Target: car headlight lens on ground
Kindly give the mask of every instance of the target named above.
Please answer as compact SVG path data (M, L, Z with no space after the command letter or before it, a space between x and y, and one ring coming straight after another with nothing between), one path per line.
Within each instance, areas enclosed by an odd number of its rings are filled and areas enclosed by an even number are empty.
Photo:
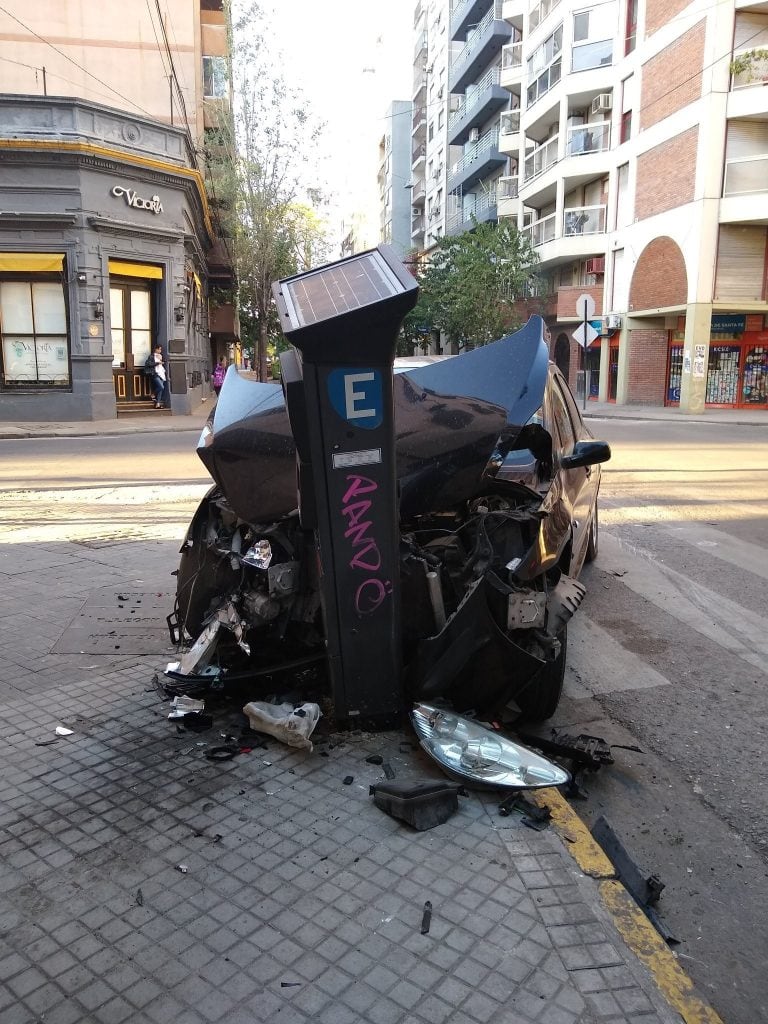
M429 704L419 703L414 706L410 716L422 746L442 767L463 779L506 788L529 789L565 785L571 780L566 770L537 753L503 736L497 734L472 720Z

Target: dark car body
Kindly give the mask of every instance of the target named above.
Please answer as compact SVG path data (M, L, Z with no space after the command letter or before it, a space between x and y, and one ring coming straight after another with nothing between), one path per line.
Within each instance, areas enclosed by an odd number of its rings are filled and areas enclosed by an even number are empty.
M414 697L448 697L458 706L495 706L511 701L531 717L547 717L558 701L564 668L566 624L584 594L575 577L595 548L600 463L611 456L607 444L592 440L561 373L549 362L541 318L533 317L521 330L494 343L454 357L396 368L393 384L401 553L403 661ZM280 385L251 382L230 368L212 419L203 432L197 451L217 484L198 509L182 551L178 597L180 623L193 638L225 599L256 642L246 646L269 666L277 667L278 650L287 661L322 648L322 621L317 593L317 553L312 535L299 529L295 446ZM268 541L275 552L273 566L291 566L295 585L282 592L242 554L256 541Z

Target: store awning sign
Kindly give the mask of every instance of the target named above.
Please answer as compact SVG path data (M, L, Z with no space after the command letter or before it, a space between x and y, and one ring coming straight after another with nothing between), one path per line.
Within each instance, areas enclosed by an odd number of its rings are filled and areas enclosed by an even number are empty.
M746 327L746 316L735 314L713 314L711 318L711 333L734 334L739 334L744 332Z

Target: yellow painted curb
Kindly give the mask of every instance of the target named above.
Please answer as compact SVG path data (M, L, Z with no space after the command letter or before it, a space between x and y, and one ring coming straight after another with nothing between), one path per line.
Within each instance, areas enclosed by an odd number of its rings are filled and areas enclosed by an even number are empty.
M677 959L651 923L616 877L614 866L594 839L585 825L557 789L535 791L527 795L539 806L550 810L553 823L582 872L598 880L600 896L616 927L629 948L650 971L659 990L671 1007L679 1013L686 1024L724 1024L718 1014L694 994L692 981L680 967Z

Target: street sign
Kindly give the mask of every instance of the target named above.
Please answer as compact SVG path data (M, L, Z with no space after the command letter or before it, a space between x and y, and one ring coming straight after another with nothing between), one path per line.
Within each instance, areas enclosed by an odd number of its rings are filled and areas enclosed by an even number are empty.
M594 299L592 295L588 293L582 293L577 300L576 305L576 315L583 320L590 320L594 318L596 308Z
M572 336L582 348L586 347L600 335L589 322L578 325L580 326L573 332Z

